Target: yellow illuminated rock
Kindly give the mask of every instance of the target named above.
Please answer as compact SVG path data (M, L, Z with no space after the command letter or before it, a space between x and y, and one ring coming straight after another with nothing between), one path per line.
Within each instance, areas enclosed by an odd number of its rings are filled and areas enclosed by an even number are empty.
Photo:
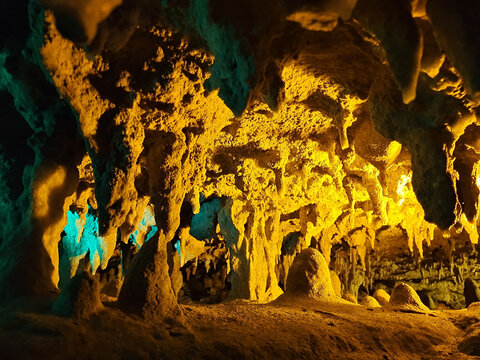
M381 306L384 306L388 304L390 299L390 296L385 290L381 289L377 289L373 295L373 296Z

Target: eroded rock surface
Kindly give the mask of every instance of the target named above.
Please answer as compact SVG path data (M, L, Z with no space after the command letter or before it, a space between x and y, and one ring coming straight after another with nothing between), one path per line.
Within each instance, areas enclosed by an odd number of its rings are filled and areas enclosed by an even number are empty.
M333 297L336 295L332 285L327 264L322 254L317 250L310 248L304 250L296 256L289 271L286 284L286 294L292 294L305 295L314 297L325 298Z
M399 283L395 285L393 290L388 304L392 307L404 310L411 310L428 311L429 309L422 302L420 298L413 288L407 284L403 283Z
M97 279L88 273L84 271L72 277L55 302L52 307L52 313L62 316L80 318L86 318L101 311L103 308L100 298L100 286Z

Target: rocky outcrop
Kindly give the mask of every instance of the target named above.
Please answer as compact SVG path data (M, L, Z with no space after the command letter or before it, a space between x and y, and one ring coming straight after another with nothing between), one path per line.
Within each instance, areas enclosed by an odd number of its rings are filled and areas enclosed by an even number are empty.
M162 320L175 319L182 315L175 299L168 270L165 241L165 235L161 233L148 242L141 249L130 266L120 293L118 299L118 307L128 313L133 313L141 316L148 321L157 321Z
M347 292L343 294L342 298L347 301L351 303L358 304L358 301L356 297L352 294L348 292Z
M374 297L367 295L365 296L364 296L360 302L360 304L369 307L381 307L381 306L375 297Z

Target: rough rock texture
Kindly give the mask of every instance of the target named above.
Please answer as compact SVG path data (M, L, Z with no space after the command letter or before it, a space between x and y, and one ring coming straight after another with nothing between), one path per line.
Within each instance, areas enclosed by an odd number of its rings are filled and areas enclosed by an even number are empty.
M126 316L115 308L107 307L101 314L90 319L73 320L46 314L14 313L0 309L0 344L2 348L2 360L22 360L58 357L63 359L114 358L156 358L172 360L188 358L199 359L245 359L272 358L285 360L302 357L308 359L348 359L357 360L391 358L397 360L427 359L444 360L470 360L475 359L459 351L458 344L471 335L475 336L478 347L478 323L480 315L477 311L463 311L435 312L433 317L418 313L402 313L348 304L314 302L311 306L300 305L290 307L239 302L211 305L199 304L183 305L189 328L166 328L157 324L144 323L137 318Z
M352 294L348 292L347 292L343 294L342 298L347 301L356 304L358 304L358 301L356 297Z
M167 257L165 253L165 235L162 233L149 241L146 245L142 247L138 254L134 259L127 272L125 277L125 281L118 298L118 304L119 308L127 312L137 314L149 321L155 321L165 319L174 319L182 314L177 306L168 272Z
M388 304L390 299L390 295L384 290L382 289L378 289L374 292L373 296L375 300L380 304L378 305L384 306Z
M470 278L466 278L464 282L464 289L465 303L466 307L475 302L476 302L480 301L480 289L477 283L471 279Z
M387 2L376 0L359 0L353 14L353 16L376 36L380 41L381 45L385 51L386 58L402 93L403 102L407 104L416 98L416 90L419 73L423 47L421 32L416 25L411 13L411 4L406 0ZM379 11L384 16L378 16Z
M340 279L336 273L332 270L330 270L330 274L332 285L334 289L336 295L340 297L342 296L342 284Z
M405 310L410 310L426 311L430 310L423 304L418 295L412 287L407 284L403 283L397 283L392 292L389 302L389 306L400 309Z
M474 44L479 39L480 33L473 24L475 24L475 18L474 14L480 10L479 4L466 1L459 3L458 6L452 6L452 3L446 0L432 1L427 2L426 11L431 21L439 43L464 80L465 87L473 96L477 96L480 88L478 68L475 64L479 54L476 47L464 46L465 43Z
M103 306L100 300L100 286L97 278L84 271L72 277L55 302L52 307L52 313L63 316L79 318L86 318L97 313L103 309Z
M327 264L322 254L317 250L310 248L304 250L296 256L290 268L286 283L286 294L295 294L323 298L335 297L336 295L332 285Z
M381 307L381 306L377 300L375 299L377 298L367 295L365 296L364 296L360 302L360 304L369 307Z

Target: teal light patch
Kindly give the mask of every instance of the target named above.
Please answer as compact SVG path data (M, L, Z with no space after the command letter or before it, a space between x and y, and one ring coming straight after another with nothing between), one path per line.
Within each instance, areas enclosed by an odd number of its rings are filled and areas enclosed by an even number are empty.
M181 254L181 240L179 239L174 243L174 247L177 251L180 259L182 259Z
M143 244L143 243L149 240L154 236L158 229L156 225L155 219L154 212L151 206L146 206L142 219L138 225L136 230L131 234L129 239L133 244L137 246L138 250Z
M9 164L5 160L3 154L0 154L0 216L3 220L3 224L0 233L0 246L6 237L7 239L9 233L10 233L14 230L11 225L12 223L12 209L14 208L14 204L10 198L10 190L8 186L6 181L10 168Z
M225 238L228 248L229 248L237 244L239 239L240 234L238 230L235 226L232 219L231 212L231 207L232 205L231 200L228 200L226 206L221 209L218 214L218 222L220 226L221 233Z
M62 245L65 253L70 259L78 257L83 257L88 251L92 271L94 274L98 267L98 266L106 261L105 256L107 244L103 238L98 236L98 219L94 212L90 208L84 219L77 212L67 211L68 222L64 229L65 235L62 239Z
M229 24L218 24L211 20L209 13L209 0L191 0L191 7L188 16L188 22L200 35L206 42L210 50L215 55L215 63L210 67L211 76L205 83L205 89L210 90L219 88L219 95L236 116L240 116L246 106L249 94L251 89L250 80L255 73L255 66L253 57L251 55L247 56L243 50L240 40L240 35L236 33L235 28Z
M284 255L294 255L300 239L302 237L302 233L300 232L291 232L284 237L281 248L281 253Z
M200 208L200 213L193 215L190 230L190 234L198 240L202 240L209 239L215 236L216 230L217 220L217 216L222 206L220 198L214 198L216 199L202 202Z
M153 226L147 235L145 239L145 243L146 242L154 236L158 229L157 226Z

